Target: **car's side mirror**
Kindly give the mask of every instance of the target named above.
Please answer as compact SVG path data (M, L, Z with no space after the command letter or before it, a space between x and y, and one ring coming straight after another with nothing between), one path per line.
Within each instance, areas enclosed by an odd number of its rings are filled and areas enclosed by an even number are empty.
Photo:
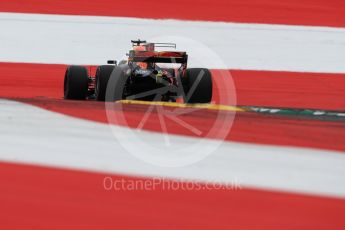
M113 65L117 65L117 61L115 60L109 60L108 59L107 64Z

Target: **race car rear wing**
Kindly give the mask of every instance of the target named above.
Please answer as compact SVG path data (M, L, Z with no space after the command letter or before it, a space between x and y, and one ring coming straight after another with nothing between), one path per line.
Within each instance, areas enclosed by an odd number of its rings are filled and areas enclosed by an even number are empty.
M132 45L135 46L142 46L142 45L154 48L151 50L153 51L155 47L161 47L172 48L176 49L176 44L174 43L160 43L152 42L148 43L146 40L142 40L138 39L139 40L131 40Z
M163 47L168 48L172 48L176 49L176 44L174 43L153 43L155 47L159 47L159 48Z
M137 51L131 50L129 54L129 61L137 62L141 62L162 63L171 63L186 64L188 59L188 56L186 52L166 51L159 52L155 51Z

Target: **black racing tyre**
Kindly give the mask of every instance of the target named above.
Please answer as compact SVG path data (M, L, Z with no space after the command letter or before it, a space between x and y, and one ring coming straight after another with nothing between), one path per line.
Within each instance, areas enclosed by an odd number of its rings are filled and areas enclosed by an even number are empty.
M124 99L124 94L126 82L127 82L128 78L125 73L125 69L118 66L115 66L112 72L108 83L105 101L113 101L111 102L118 101Z
M89 78L88 71L85 67L81 66L69 66L66 71L65 73L64 84L64 97L65 99L76 100L85 100L88 94L88 90Z
M102 65L102 66L97 67L95 79L96 77L95 94L96 100L101 101L105 101L106 92L107 88L108 82L113 71L115 67L116 66L106 65Z
M186 73L184 77L182 77L182 81L184 92L184 99L185 103L210 103L212 98L212 76L211 72L207 69L203 68L191 68L186 70Z

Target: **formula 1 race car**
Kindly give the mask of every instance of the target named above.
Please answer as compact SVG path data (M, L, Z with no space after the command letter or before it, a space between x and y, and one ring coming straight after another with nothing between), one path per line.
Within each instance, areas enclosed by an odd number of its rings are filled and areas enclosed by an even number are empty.
M210 103L212 96L212 76L210 70L203 68L187 68L188 56L186 52L168 51L156 51L156 47L165 47L176 48L176 44L168 43L149 43L145 41L137 40L132 40L132 48L127 55L129 60L123 60L118 63L113 60L107 61L108 65L102 65L97 68L95 76L90 76L86 67L82 66L69 66L66 71L64 81L64 98L69 99L76 100L95 99L99 101L116 101L126 99L131 99L157 101L170 101L175 102L177 98L183 98L185 103Z

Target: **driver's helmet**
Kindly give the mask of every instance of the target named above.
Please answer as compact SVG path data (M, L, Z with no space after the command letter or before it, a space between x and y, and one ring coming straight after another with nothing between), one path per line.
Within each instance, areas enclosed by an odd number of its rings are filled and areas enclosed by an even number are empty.
M146 51L146 46L140 45L136 46L134 46L133 49L135 51ZM136 64L142 69L146 69L148 68L148 64L144 62L137 62Z

